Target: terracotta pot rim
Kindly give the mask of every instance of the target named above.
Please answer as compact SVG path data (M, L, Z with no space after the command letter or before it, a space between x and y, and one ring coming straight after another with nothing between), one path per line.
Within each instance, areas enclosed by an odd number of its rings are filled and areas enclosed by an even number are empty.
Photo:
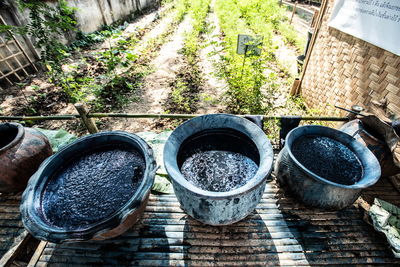
M13 140L11 142L4 146L0 148L0 153L1 153L13 147L19 143L23 138L25 134L25 130L23 126L21 124L17 123L4 123L0 125L5 125L10 127L11 128L15 128L15 126L18 130L17 134Z

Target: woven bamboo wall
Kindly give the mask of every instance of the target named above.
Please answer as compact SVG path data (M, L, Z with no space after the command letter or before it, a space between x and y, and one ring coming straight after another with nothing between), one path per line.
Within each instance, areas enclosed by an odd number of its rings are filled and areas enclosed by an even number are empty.
M335 0L327 0L327 9L325 13L320 31L310 58L309 64L305 72L301 88L302 94L308 105L314 108L322 108L328 113L333 113L333 105L337 105L345 107L349 107L354 104L358 104L367 107L374 101L387 100L387 112L400 116L400 57L357 38L327 26L333 7ZM331 107L325 106L331 103Z

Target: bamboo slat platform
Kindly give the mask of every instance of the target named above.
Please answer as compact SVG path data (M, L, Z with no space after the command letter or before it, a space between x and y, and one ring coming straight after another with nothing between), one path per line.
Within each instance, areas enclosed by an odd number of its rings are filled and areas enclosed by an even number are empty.
M364 212L355 206L338 212L329 212L305 207L289 196L285 195L273 180L268 184L262 200L254 213L244 220L231 226L217 227L204 225L190 218L180 209L179 204L174 195L152 195L143 218L139 224L124 235L109 241L64 244L60 245L44 242L40 244L32 258L29 266L203 266L243 266L254 265L258 266L273 265L362 265L366 264L387 265L400 265L400 260L393 258L384 238L363 220ZM385 178L363 194L364 198L371 201L376 195L395 204L400 204L399 194Z
M20 219L19 206L20 204L21 194L13 195L0 195L0 258L9 250L13 247L14 243L16 242L16 238L20 236L24 231L22 223Z

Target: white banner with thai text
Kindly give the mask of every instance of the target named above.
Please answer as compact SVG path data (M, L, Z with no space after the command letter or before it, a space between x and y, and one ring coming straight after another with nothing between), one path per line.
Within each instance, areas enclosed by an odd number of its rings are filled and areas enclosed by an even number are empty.
M400 56L400 0L336 0L334 8L328 25L334 28L363 40Z

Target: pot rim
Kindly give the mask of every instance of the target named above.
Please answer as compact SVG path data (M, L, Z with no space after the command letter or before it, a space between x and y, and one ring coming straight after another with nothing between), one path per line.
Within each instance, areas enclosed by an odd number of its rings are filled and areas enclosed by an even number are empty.
M367 136L369 138L378 143L382 145L386 145L386 143L380 139L371 134L370 132L366 130L364 123L359 119L355 119L345 124L357 123L359 128L357 130L353 135L350 135L353 137L361 132Z
M9 143L1 148L0 149L0 153L1 153L15 146L21 141L25 134L25 130L23 126L21 124L17 123L12 123L14 122L8 123L9 122L0 124L0 126L4 126L12 128L16 127L18 131L17 134L13 140Z
M172 181L194 194L198 196L214 199L220 199L233 198L245 194L262 184L270 175L272 171L274 154L272 146L269 140L263 131L254 123L244 118L229 114L209 114L196 117L185 122L175 129L166 142L164 149L164 164L168 174ZM183 141L197 133L206 130L211 130L214 129L230 129L244 133L256 146L261 159L256 174L244 185L231 191L223 192L217 192L204 190L197 187L185 179L180 170L177 164L177 156ZM226 125L227 120L238 128ZM175 147L174 143L179 143Z
M78 139L74 142L61 148L59 152L45 160L34 175L31 178L26 189L23 194L20 208L24 225L27 230L40 239L44 239L55 243L77 241L83 241L92 239L99 234L112 230L124 222L125 218L137 210L145 199L151 188L154 182L154 176L157 169L157 165L154 159L153 151L149 145L141 138L137 135L121 131L107 131L85 136ZM46 175L42 176L42 173L49 168L55 167L50 165L53 159L57 156L67 153L69 149L83 142L105 136L119 136L136 143L143 154L146 166L141 183L131 198L117 210L105 219L91 224L87 228L65 230L51 225L40 215L36 209L39 204L41 210L42 200L42 193L51 175ZM35 197L39 195L40 202L35 204Z
M364 145L348 134L338 130L329 127L317 125L304 125L295 128L288 133L285 140L285 145L284 149L287 149L290 157L298 168L317 181L325 184L346 189L361 189L366 188L376 183L379 179L381 175L381 169L378 161L371 151ZM311 128L318 129L318 133L309 133L309 135L318 135L327 137L339 142L344 145L354 153L362 165L362 178L357 182L355 184L349 185L340 184L326 179L312 172L300 163L292 153L291 146L294 141L300 137L300 136L293 139L292 136L297 134L297 132L305 129L309 129ZM366 172L365 163L357 154L364 153L368 159L371 165ZM347 145L343 139L347 139ZM367 172L371 170L371 174ZM354 151L356 149L359 151ZM303 136L308 134L304 134Z

